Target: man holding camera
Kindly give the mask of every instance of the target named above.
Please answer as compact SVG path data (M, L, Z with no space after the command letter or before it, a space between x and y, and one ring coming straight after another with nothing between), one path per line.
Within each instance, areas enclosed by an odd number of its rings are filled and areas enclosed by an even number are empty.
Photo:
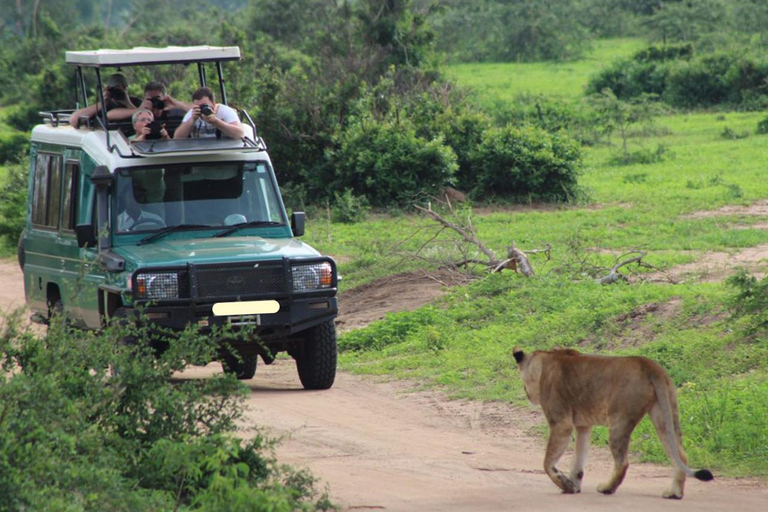
M127 92L128 84L127 80L123 74L115 73L108 78L104 94L104 101L106 106L107 116L107 120L114 121L127 119L132 116L141 100L130 97ZM98 102L94 104L75 111L70 117L69 124L77 129L82 118L89 118L96 115L102 108L101 103Z
M213 91L209 88L203 87L194 92L192 97L194 105L185 115L180 126L175 130L174 139L187 138L207 138L224 136L229 138L238 139L244 137L244 130L236 111L227 105L219 104L215 102Z
M155 120L164 123L171 135L181 122L186 112L191 108L190 104L179 101L167 94L166 87L160 82L153 81L146 84L144 88L144 99L141 104L141 108L147 109L152 111Z

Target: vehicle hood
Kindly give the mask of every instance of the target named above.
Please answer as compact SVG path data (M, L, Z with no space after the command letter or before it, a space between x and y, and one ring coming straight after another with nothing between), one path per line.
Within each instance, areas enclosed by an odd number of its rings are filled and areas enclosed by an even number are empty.
M113 252L126 259L126 269L153 266L184 266L188 263L199 264L222 263L232 263L255 260L260 261L287 258L296 258L315 257L321 255L310 246L298 240L281 238L277 239L254 236L183 239L157 240L140 246L136 245L112 247Z

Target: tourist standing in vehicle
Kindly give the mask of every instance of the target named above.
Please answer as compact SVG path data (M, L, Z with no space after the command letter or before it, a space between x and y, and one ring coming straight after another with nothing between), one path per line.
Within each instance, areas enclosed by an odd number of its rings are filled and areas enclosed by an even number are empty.
M104 90L104 100L106 105L107 119L113 121L129 119L135 111L141 100L129 96L127 91L128 83L124 75L119 73L115 73L108 78L106 86ZM101 111L101 103L98 102L94 104L77 110L71 115L69 122L71 126L78 128L81 118L89 118L96 115Z
M155 123L155 119L152 111L145 108L140 108L133 113L132 121L135 134L128 138L134 142L138 141L153 140L167 140L171 138L164 124L160 121Z
M163 122L171 135L175 129L181 123L184 116L187 111L192 108L192 104L182 102L168 95L166 88L161 82L153 81L146 84L144 88L144 99L141 104L141 108L151 110L154 116L154 120Z
M213 91L209 88L203 87L194 92L192 97L194 105L185 115L180 126L175 130L174 139L189 138L207 138L224 136L229 138L238 139L244 137L244 130L236 111L227 105L216 103Z

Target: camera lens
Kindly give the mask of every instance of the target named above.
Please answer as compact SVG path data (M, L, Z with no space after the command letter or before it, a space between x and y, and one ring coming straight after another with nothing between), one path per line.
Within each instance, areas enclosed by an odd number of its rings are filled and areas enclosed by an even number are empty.
M210 105L206 104L202 104L201 106L200 104L200 111L202 115L207 116L212 114L213 110Z
M109 95L111 99L118 100L125 100L126 98L126 93L122 88L118 87L113 87L108 89Z
M158 97L153 97L152 96L151 101L153 108L160 110L165 108L165 101L161 99Z

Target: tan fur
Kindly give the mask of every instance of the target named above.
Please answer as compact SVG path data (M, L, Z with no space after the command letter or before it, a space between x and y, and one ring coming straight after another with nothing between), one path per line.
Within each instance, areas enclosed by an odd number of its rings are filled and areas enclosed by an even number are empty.
M536 351L527 355L517 347L512 351L519 367L527 396L533 405L541 405L551 430L544 462L544 469L553 482L565 493L580 493L592 426L605 424L609 429L609 442L615 465L613 473L608 481L598 486L598 491L605 494L613 494L623 480L629 465L627 456L631 433L643 417L648 414L669 457L677 467L670 487L663 494L664 498L682 499L686 475L703 480L713 479L708 470L694 471L687 467L687 456L683 450L676 392L673 381L658 363L644 357L611 357L582 354L572 349L559 349L551 351ZM567 447L576 428L576 449L570 473L566 475L555 467Z

